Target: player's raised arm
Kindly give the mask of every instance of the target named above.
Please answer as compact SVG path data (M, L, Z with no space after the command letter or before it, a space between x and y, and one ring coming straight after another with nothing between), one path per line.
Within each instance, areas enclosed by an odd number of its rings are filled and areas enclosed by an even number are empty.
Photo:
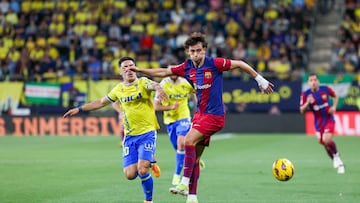
M149 76L156 77L164 77L168 76L173 75L172 70L171 72L170 67L168 68L156 68L152 69L140 68L134 66L132 67L128 67L129 70L136 72L142 73Z
M83 105L79 107L73 108L66 112L63 116L63 118L65 118L73 116L82 111L91 111L99 109L111 103L107 98L108 97L104 97L102 98L89 103Z
M250 65L243 61L239 60L231 60L231 63L230 70L233 69L239 68L244 71L248 74L252 76L257 82L262 93L264 93L269 94L273 92L273 89L274 85L267 80L253 69Z

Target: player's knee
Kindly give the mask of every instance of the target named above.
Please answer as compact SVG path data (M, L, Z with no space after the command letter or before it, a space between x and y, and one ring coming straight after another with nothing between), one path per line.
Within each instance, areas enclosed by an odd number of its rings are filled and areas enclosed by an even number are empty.
M177 146L177 150L184 150L185 143L183 141L182 143L178 143Z
M146 175L149 171L149 167L141 166L140 165L138 169L138 173L141 177L142 176Z
M329 145L331 143L331 139L327 138L329 139L324 139L323 141L324 145Z
M184 147L186 145L187 146L192 145L196 145L197 143L195 139L190 138L186 138L184 143Z
M324 145L326 145L330 144L332 140L332 136L330 135L325 135L327 136L323 136L322 143L323 141Z
M131 180L135 179L137 176L137 175L136 171L135 171L124 169L124 177L125 175L126 179Z

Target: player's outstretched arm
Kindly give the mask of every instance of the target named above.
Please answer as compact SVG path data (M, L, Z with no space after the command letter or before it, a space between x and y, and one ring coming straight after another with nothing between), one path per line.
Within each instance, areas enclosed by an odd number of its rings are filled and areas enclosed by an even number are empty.
M129 70L136 72L142 73L149 76L156 77L164 77L168 76L173 75L172 70L171 72L170 68L156 68L152 69L146 68L140 68L136 67L132 66L134 67L128 67Z
M269 94L273 92L273 89L274 85L267 80L253 69L250 65L243 61L239 60L231 60L231 65L230 69L234 69L239 68L244 71L248 74L252 76L257 82L262 93L264 93Z
M77 114L82 111L91 111L99 109L111 103L106 97L104 97L102 98L89 103L83 105L79 107L73 108L66 112L63 116L63 118L65 118L73 116Z

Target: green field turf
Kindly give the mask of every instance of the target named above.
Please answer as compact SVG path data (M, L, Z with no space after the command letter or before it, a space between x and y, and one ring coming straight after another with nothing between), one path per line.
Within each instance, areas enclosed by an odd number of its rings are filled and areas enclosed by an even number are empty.
M210 148L206 149L203 158L206 163L206 169L201 172L198 191L198 198L201 203L276 202L329 202L360 203L360 137L335 137L336 142L346 166L346 174L340 175L332 167L332 163L321 146L317 142L315 138L302 135L240 135L224 134L214 136ZM51 203L66 202L97 202L101 203L114 202L143 202L143 197L139 179L128 181L123 177L121 157L121 149L118 145L119 137L115 136L105 137L17 137L8 136L0 138L0 202L47 202ZM168 191L173 173L174 154L166 135L159 135L157 150L157 158L162 171L161 177L154 179L155 186L154 197L154 203L182 203L186 201L185 197L171 195ZM295 176L288 182L279 182L272 176L271 167L274 160L281 157L286 157L295 164Z

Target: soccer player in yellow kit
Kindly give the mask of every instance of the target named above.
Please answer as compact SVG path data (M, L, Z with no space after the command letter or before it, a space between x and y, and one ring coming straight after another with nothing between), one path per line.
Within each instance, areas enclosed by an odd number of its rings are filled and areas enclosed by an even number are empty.
M184 159L185 151L184 153L185 136L191 127L191 118L189 106L189 99L194 95L194 90L192 86L183 78L175 75L163 79L160 83L161 87L167 94L169 98L166 101L162 102L155 96L154 103L155 110L160 111L164 111L163 116L163 121L166 126L170 141L173 147L176 151L175 164L175 169L172 181L172 185L179 185L181 178L181 174L183 167Z
M124 136L124 128L122 118L123 120L123 115L118 99L117 101L112 103L112 106L114 110L118 113L118 117L120 129L120 134L121 142L119 144L120 147L123 147ZM153 163L152 164L152 168L151 166L152 174L156 177L160 177L161 171L161 170L157 163L155 162ZM155 155L154 157L155 161L156 161Z
M119 64L121 68L121 73L123 77L123 81L116 86L104 97L76 108L71 109L64 114L64 118L72 116L82 111L90 111L99 109L111 103L118 101L121 106L125 138L123 144L123 168L124 174L127 179L132 180L139 176L140 178L145 198L144 203L152 203L153 185L153 180L149 170L153 161L156 148L156 144L157 130L159 127L155 113L155 110L152 101L151 91L157 91L157 97L162 101L168 98L166 94L158 83L144 77L138 78L135 72L131 71L128 67L135 67L135 60L130 57L124 57L119 60Z

